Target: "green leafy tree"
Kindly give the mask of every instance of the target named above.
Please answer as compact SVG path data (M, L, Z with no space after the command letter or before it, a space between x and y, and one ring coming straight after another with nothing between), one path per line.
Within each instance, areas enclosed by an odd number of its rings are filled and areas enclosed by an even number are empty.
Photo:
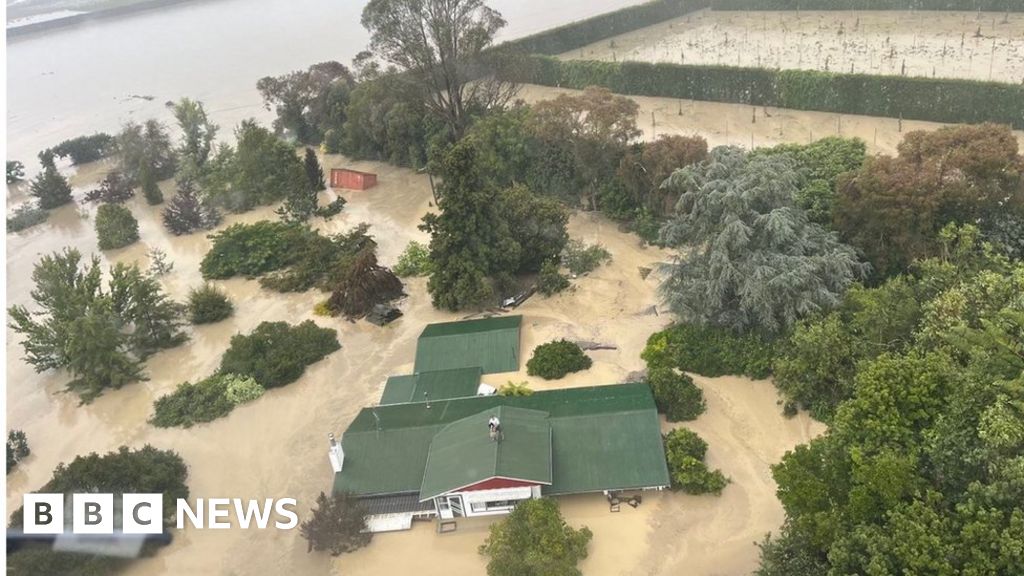
M577 344L564 340L557 340L537 346L527 364L527 373L532 376L539 376L545 379L559 379L571 373L587 369L592 365L592 361Z
M164 202L164 198L152 170L147 166L143 166L140 170L140 183L143 195L149 205L158 205Z
M346 108L355 82L350 71L342 64L332 60L312 65L306 70L295 71L278 77L264 77L256 83L268 111L273 105L277 116L274 122L274 129L279 134L288 134L304 144L319 144L327 131L340 129L346 119Z
M310 148L306 148L304 160L304 167L310 187L315 193L326 189L324 178L324 173L314 150Z
M665 452L673 489L680 489L689 494L720 493L728 483L728 479L718 470L710 471L704 462L707 446L706 442L695 433L685 428L677 428L665 436Z
M370 32L370 47L373 52L392 64L420 89L420 96L429 111L444 122L452 139L460 138L469 122L470 110L500 108L515 94L515 87L486 75L474 75L472 65L478 62L482 52L492 44L495 35L506 23L498 12L486 6L483 0L460 0L453 2L438 0L371 0L363 9L362 24Z
M151 118L141 125L131 122L127 123L117 137L117 148L120 158L120 171L132 183L140 182L143 167L147 167L158 182L173 177L177 166L170 138L166 126Z
M773 334L786 330L800 318L836 307L844 291L868 269L858 261L855 252L817 224L810 223L805 212L794 205L793 198L801 178L790 159L782 156L751 156L737 148L719 147L712 151L710 161L675 172L664 184L681 192L676 213L662 231L667 244L683 250L668 268L669 276L661 288L663 296L678 317L687 322L716 325L739 331L757 329Z
M72 201L71 189L66 179L57 169L54 165L44 165L44 170L34 179L30 183L29 193L38 199L39 207L46 210L57 208Z
M727 329L710 326L700 326L692 324L677 324L650 336L641 355L650 370L657 368L673 368L712 377L734 374L746 375L752 378L767 378L770 374L777 347L776 343L757 334L737 334Z
M215 227L222 221L222 216L218 210L200 199L193 185L187 182L179 182L177 193L168 203L162 214L162 219L165 227L174 235L184 235L200 230L207 230Z
M693 380L687 375L665 367L658 367L648 370L647 381L653 393L658 410L666 416L667 421L674 422L692 420L705 411L705 403L702 390L694 384Z
M782 144L769 149L758 150L758 153L791 155L805 177L794 198L797 206L807 211L808 217L811 221L828 227L833 219L833 207L840 175L859 169L866 159L866 143L860 139L831 136L805 145L797 144Z
M555 199L538 195L523 185L516 185L503 191L500 196L501 211L514 240L519 246L520 259L513 273L539 272L543 262L557 258L568 242L568 234L566 228L568 221L568 214L562 204Z
M31 452L27 442L27 438L24 432L20 430L10 430L7 437L6 446L7 466L6 473L9 474L16 466L20 461L29 456Z
M221 373L250 377L267 389L286 385L298 379L303 373L307 365L315 363L340 348L335 330L317 327L313 322L308 320L295 326L282 322L263 322L250 334L233 336L229 347L222 357L220 368Z
M80 165L99 160L112 154L116 147L115 138L105 133L97 133L87 136L81 136L63 141L51 149L52 153L61 158L70 157L73 165Z
M202 170L209 159L211 154L218 127L209 120L204 107L202 103L188 98L183 98L174 105L173 110L175 118L182 132L182 140L177 152L181 163L189 163Z
M136 356L145 359L162 349L175 347L187 341L187 335L180 330L185 323L185 307L169 298L164 291L156 277L142 272L136 264L117 263L110 269L109 291L114 313L132 326L129 341Z
M544 498L521 501L505 519L491 525L489 537L480 548L480 553L488 557L487 576L580 576L579 561L587 557L587 547L594 534L586 527L575 529L566 523L555 500Z
M558 264L553 260L548 260L542 266L538 277L537 286L538 290L547 297L563 291L571 286L568 278L560 272Z
M309 197L308 181L302 163L291 147L265 128L261 127L251 119L242 122L236 130L237 147L231 160L230 175L230 188L209 187L206 191L206 196L214 205L222 207L232 212L244 212L258 205L267 205L283 199ZM296 208L315 210L315 200L311 209L306 202L297 204ZM302 215L296 211L296 217Z
M300 535L308 541L309 549L317 551L328 551L334 557L357 550L369 544L373 534L366 531L365 508L358 498L348 493L332 493L331 497L321 492L317 499L317 506L313 508L311 517L300 524Z
M105 250L121 248L139 240L138 223L128 208L117 204L102 204L96 212L95 225L99 248Z
M570 240L566 244L561 256L561 261L573 275L581 275L592 271L601 265L610 262L612 258L610 253L604 248L598 244L588 245L578 240Z
M190 291L187 304L190 320L194 325L218 322L231 316L234 308L226 293L211 284L204 284L203 286Z
M432 271L432 263L430 259L430 253L428 247L416 241L410 241L399 257L398 261L393 270L398 277L403 278L417 276L429 276Z
M20 161L16 161L6 160L6 182L8 185L23 181L25 175L24 164Z

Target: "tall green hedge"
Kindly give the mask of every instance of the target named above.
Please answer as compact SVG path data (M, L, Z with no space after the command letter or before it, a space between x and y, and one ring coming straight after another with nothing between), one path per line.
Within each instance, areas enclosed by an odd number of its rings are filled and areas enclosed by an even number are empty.
M992 11L998 12L1007 11L1024 12L1024 5L1018 0L710 0L710 7L715 10L776 10L780 11L797 10L911 10Z
M709 0L655 0L610 12L551 29L513 41L502 44L499 48L529 54L560 54L614 36L656 24L707 7Z
M817 71L686 65L666 63L577 61L564 61L545 56L506 56L493 60L499 75L518 82L581 89L591 85L604 86L616 93L771 106L784 108L954 123L997 122L1024 129L1024 85L967 80L836 73Z

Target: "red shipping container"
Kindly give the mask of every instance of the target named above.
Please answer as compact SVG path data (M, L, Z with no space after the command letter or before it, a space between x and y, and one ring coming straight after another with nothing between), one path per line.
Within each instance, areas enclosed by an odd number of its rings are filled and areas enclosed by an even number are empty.
M330 184L332 188L341 188L359 190L365 190L375 186L377 182L377 178L376 174L363 172L347 169L333 168L330 174Z

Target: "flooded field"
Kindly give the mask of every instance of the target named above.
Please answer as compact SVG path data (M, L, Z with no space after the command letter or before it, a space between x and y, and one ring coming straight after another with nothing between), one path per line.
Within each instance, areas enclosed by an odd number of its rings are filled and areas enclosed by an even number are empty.
M637 121L646 141L665 134L698 135L704 137L711 147L721 145L734 145L746 148L770 146L783 143L806 143L828 136L858 137L865 141L869 153L895 154L898 145L906 132L914 130L933 130L946 125L941 123L866 116L763 107L753 107L748 105L652 97L629 96L640 105ZM529 103L552 98L559 94L578 92L573 90L533 85L524 85L519 96ZM1015 135L1024 148L1024 131L1016 130Z
M705 10L602 41L562 55L566 59L625 60L790 69L824 70L842 72L990 80L1018 84L1024 81L1024 14L932 11L900 12L825 11L719 12Z
M386 328L311 315L321 293L281 294L262 290L256 281L235 279L217 283L232 295L237 314L224 322L192 329L189 343L153 356L146 364L149 380L106 393L91 404L79 407L77 397L61 392L69 377L63 372L35 373L21 358L17 335L8 329L8 425L25 430L34 453L8 477L7 506L19 506L22 493L43 485L56 465L88 452L149 444L179 452L189 466L192 496L297 497L303 517L320 491L329 489L332 473L326 457L326 433L341 433L359 409L377 400L387 375L411 371L416 338L425 324L462 317L432 309L423 278L407 282L402 318ZM790 421L782 417L772 383L735 378L697 379L708 398L708 412L690 425L709 441L709 462L734 479L721 497L651 494L640 508L611 514L602 496L579 496L564 501L568 521L595 531L591 555L581 567L588 575L677 574L683 565L693 574L747 572L757 564L755 541L778 526L783 516L768 469L784 452L824 429L803 415ZM528 380L535 389L619 382L644 365L639 355L648 336L670 321L657 305L655 273L643 279L639 268L651 268L670 257L664 250L642 246L637 238L596 214L576 212L569 223L572 237L603 244L613 255L613 262L576 281L574 290L552 298L534 297L518 310L524 315L523 350L556 337L611 343L618 349L592 352L594 368L553 383L519 374L488 375L487 381ZM432 524L417 525L411 532L379 536L364 550L337 559L310 553L296 531L176 531L174 543L155 557L134 564L130 574L393 574L414 569L420 574L483 573L484 562L476 550L486 536L487 522L464 522L454 535L437 535ZM147 424L154 400L188 378L194 380L213 372L232 334L249 331L263 320L296 322L307 319L337 329L343 348L310 368L300 380L233 411L228 417L189 429L159 430ZM378 172L381 185L366 192L347 192L345 212L317 228L335 233L369 221L384 264L393 264L409 239L426 240L416 226L432 200L427 179L408 170L333 156L324 159L325 168L342 165ZM30 270L41 255L72 245L87 253L97 253L90 206L68 205L54 211L49 222L8 238L8 293L10 304L29 303ZM138 261L145 266L148 249L162 247L175 269L162 282L178 300L201 281L197 265L211 243L203 234L172 238L163 230L157 209L137 198L128 204L140 223L141 242L103 255L105 263ZM86 165L72 180L78 195L103 176L109 165ZM274 217L271 207L232 217L225 224Z

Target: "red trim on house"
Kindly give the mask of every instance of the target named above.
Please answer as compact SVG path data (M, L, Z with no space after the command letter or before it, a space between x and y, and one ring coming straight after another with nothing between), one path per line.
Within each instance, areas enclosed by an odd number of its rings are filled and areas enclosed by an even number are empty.
M492 477L492 478L479 482L475 484L458 489L457 492L463 492L487 490L541 485L540 483L511 479L500 477Z

